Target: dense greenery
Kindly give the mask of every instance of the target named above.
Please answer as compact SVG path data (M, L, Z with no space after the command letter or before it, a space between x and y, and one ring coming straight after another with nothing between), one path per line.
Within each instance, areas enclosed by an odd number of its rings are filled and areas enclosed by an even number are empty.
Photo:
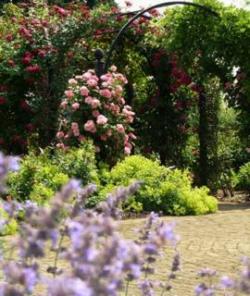
M46 203L54 195L56 191L60 189L62 185L66 184L70 178L76 178L81 180L83 184L94 183L98 183L98 178L95 164L94 147L90 144L84 143L80 149L72 148L66 151L60 150L55 151L48 148L37 155L33 152L31 152L22 159L20 171L11 173L8 179L9 193L11 197L20 201L31 200L41 204Z
M134 178L148 178L159 179L157 185L150 179L143 189L124 206L127 210L140 211L161 210L166 213L179 214L199 214L214 211L216 207L205 187L191 189L193 185L207 185L214 194L219 189L228 186L235 187L239 179L238 187L247 190L248 175L243 172L244 177L234 177L242 174L242 166L249 161L250 76L249 72L250 60L248 47L250 32L250 11L224 6L216 0L196 1L212 8L218 16L186 6L170 9L161 17L153 10L149 15L135 21L120 40L111 59L118 67L113 66L110 72L99 79L92 69L95 65L93 49L100 48L107 52L112 41L117 32L130 16L122 13L113 1L51 1L37 0L24 3L9 3L3 6L0 22L0 114L1 118L0 149L10 153L24 154L20 172L11 174L9 181L11 196L21 200L33 199L41 203L45 202L71 177L79 178L85 183L94 182L100 185L100 192L89 201L89 206L95 205L112 188L122 184L126 185ZM145 164L130 176L129 161ZM168 178L176 173L184 186L178 186ZM138 155L116 165L116 161L131 153ZM161 164L147 160L139 154L159 159ZM95 146L88 150L88 137L92 140ZM118 179L119 171L124 165L124 171ZM35 151L28 151L29 146L35 147ZM96 168L95 160L99 168L99 175ZM59 147L66 151L56 151ZM177 168L170 170L171 165ZM43 152L38 154L40 147Z
M149 212L150 211L163 212L164 214L179 215L185 215L192 214L197 215L215 212L217 208L217 202L215 198L209 195L209 191L207 187L197 188L192 188L192 181L189 172L171 168L160 165L159 161L155 160L151 160L139 155L134 155L127 158L113 167L111 171L105 176L107 184L101 191L99 195L99 199L104 199L109 191L110 192L120 186L127 186L137 179L143 182L140 190L123 205L124 209L128 211L134 211L138 212L145 211Z

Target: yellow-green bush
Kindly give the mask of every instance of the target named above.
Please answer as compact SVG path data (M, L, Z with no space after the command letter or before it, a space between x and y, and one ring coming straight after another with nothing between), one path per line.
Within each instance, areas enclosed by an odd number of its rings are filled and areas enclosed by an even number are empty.
M66 151L60 150L56 150L56 151L48 149L37 155L32 151L21 160L20 170L18 172L12 173L8 176L8 180L9 194L15 199L20 201L31 200L42 204L48 201L62 185L66 184L70 178L76 178L82 181L83 186L89 183L98 183L98 176L95 164L95 153L93 147L90 143L85 143L79 148L71 148Z
M182 171L178 169L171 169L161 165L158 161L151 160L139 155L137 155L128 157L123 161L119 163L110 171L106 186L100 191L99 196L100 199L105 198L106 193L111 191L114 187L121 186L125 186L136 180L140 180L144 182L140 190L124 205L125 209L140 211L151 211L162 212L166 214L179 215L197 215L215 212L217 209L217 202L215 198L209 195L209 191L207 187L196 188L192 188L192 181L188 171Z
M15 219L9 219L8 213L4 211L4 210L1 203L0 204L0 215L1 219L6 220L7 222L5 225L1 226L0 231L0 236L11 235L15 234L16 233L18 228L18 224Z

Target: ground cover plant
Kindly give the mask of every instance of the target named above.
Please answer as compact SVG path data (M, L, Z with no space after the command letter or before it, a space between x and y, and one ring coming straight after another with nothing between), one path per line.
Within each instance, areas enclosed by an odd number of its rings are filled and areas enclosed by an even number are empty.
M58 190L69 181L70 178L77 178L85 185L92 182L98 184L98 177L95 158L95 153L93 145L89 142L86 142L81 144L77 149L73 147L67 150L58 150L50 148L40 151L32 151L20 160L20 171L11 173L8 177L9 196L13 199L23 202L31 200L39 204L47 203L54 194Z
M197 215L201 214L212 213L217 210L217 202L215 198L209 195L209 189L205 187L197 188L192 188L192 181L189 172L163 166L156 160L151 160L139 155L133 155L135 156L126 157L125 160L116 164L106 176L106 184L99 194L100 199L104 198L107 193L117 187L122 186L127 186L132 182L136 180L140 180L144 182L139 191L124 204L124 208L128 211L142 212L143 211L148 212L152 211L161 212L165 214L178 215Z

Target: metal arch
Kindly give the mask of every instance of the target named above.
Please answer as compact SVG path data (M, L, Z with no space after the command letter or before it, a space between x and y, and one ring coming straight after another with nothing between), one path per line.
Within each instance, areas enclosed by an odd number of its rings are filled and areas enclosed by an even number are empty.
M116 37L113 41L109 50L104 66L104 71L107 72L110 62L112 54L115 48L117 43L122 35L130 25L132 23L138 18L143 15L147 12L153 9L170 6L177 5L186 5L193 6L206 11L210 13L210 14L214 16L219 17L219 14L208 7L197 3L188 2L184 1L167 1L169 2L160 3L149 7L140 11L134 16L125 24L123 26L118 33Z

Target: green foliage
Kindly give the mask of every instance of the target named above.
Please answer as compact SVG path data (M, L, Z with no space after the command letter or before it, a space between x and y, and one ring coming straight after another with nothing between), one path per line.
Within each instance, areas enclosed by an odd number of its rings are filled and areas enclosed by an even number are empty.
M59 169L70 178L75 178L81 180L84 186L90 182L98 183L98 176L96 168L95 157L95 150L93 145L89 142L83 142L79 148L71 148L67 150L57 150L54 159L54 163L59 166Z
M0 236L11 235L15 234L16 233L18 229L18 225L15 219L9 219L8 215L4 210L1 204L0 211L0 217L8 222L7 223L7 224L0 228Z
M12 197L18 200L22 201L30 199L37 201L39 203L43 203L47 201L61 186L67 182L68 176L62 173L61 172L59 167L53 164L49 156L49 154L47 151L37 156L32 152L30 153L22 159L20 170L17 172L10 174L8 182L9 186L9 192Z
M215 212L217 208L217 203L216 199L208 194L208 190L206 187L198 188L192 188L191 181L188 171L183 171L176 169L171 169L159 164L159 161L154 161L139 155L134 155L117 164L110 172L107 186L102 189L99 194L100 200L104 199L107 193L113 191L111 190L118 186L125 186L136 180L142 180L144 183L140 190L123 205L125 210L132 210L137 212L146 211L154 211L174 215L203 214Z
M238 173L237 178L238 183L237 186L240 189L246 190L250 191L250 161L242 166L241 167Z
M8 179L9 191L10 195L14 198L21 201L28 200L30 199L41 204L48 201L60 187L66 183L71 178L77 178L81 180L84 185L85 185L91 182L98 183L98 178L95 165L94 150L90 143L86 143L79 148L73 148L66 151L55 151L47 149L37 156L34 152L31 152L22 159L20 170L17 172L10 174Z

